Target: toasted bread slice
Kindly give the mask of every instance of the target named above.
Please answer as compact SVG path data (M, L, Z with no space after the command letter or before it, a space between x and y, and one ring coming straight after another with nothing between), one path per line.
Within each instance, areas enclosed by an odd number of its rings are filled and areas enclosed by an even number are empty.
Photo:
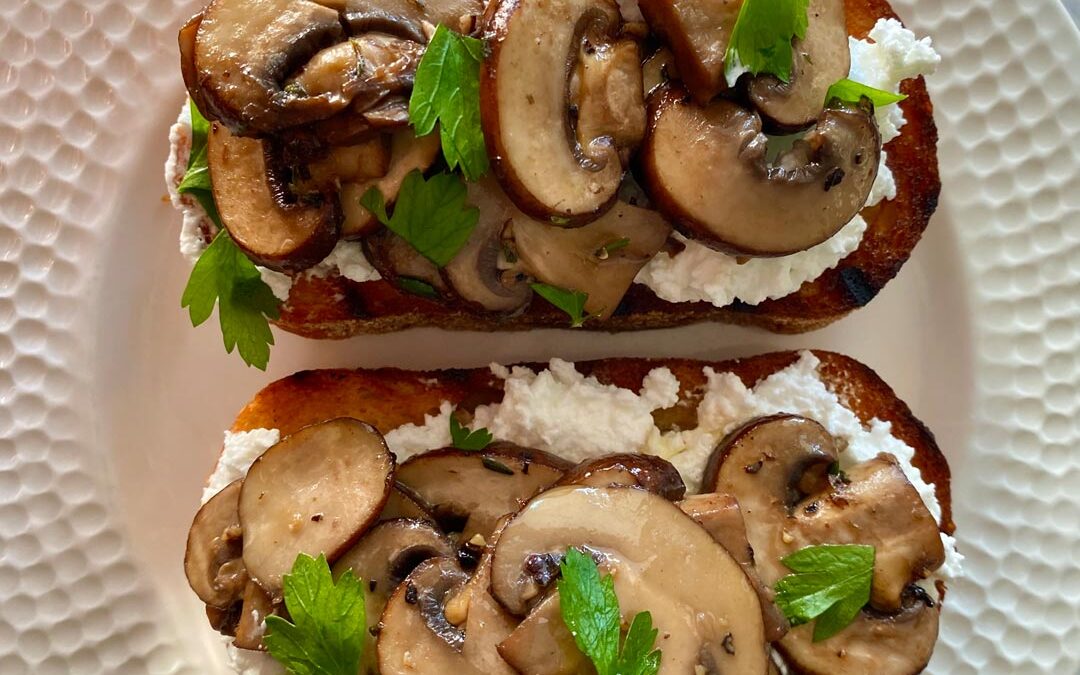
M719 308L705 302L671 303L660 299L645 286L634 284L610 320L586 322L585 328L610 332L668 327L708 321L754 326L781 333L798 333L824 327L870 301L906 262L936 209L940 187L936 150L937 134L925 81L921 77L903 82L902 91L909 97L900 103L907 121L899 137L886 144L887 162L896 180L896 197L861 212L869 225L860 246L835 267L788 296L754 305L738 302ZM356 283L335 275L323 278L305 275L297 279L277 324L284 329L311 338L343 338L358 334L391 332L424 325L456 330L514 330L567 326L566 315L543 301L534 301L525 313L508 319L486 316L404 293L386 281ZM864 38L879 18L898 18L886 0L845 0L848 34Z
M352 417L368 422L384 434L407 423L422 424L426 414L436 414L444 401L470 411L477 406L501 401L503 382L485 368L418 372L397 369L359 370L337 369L302 371L264 387L240 412L231 430L235 432L276 427L284 437L308 425L339 417ZM912 413L908 407L872 369L849 357L830 352L813 351L820 360L819 377L864 424L875 418L892 423L892 434L915 450L914 463L926 481L933 484L942 510L941 527L945 533L953 533L949 467L932 434ZM606 383L637 391L651 368L667 366L681 383L680 404L653 414L661 430L677 425L684 429L696 426L696 409L706 382L704 366L737 375L747 387L798 360L798 352L787 351L728 361L706 362L682 359L648 359L620 358L577 363L578 370Z

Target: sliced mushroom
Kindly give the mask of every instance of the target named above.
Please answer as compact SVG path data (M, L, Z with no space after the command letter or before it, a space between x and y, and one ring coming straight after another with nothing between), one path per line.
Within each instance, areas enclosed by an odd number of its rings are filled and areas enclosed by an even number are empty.
M337 242L341 216L336 200L322 197L318 203L302 203L282 204L283 200L276 197L271 187L271 174L263 141L233 135L220 123L212 123L208 143L208 163L213 185L213 194L222 222L233 240L248 256L258 263L275 270L301 270L317 263L327 256Z
M333 565L333 573L336 578L350 569L361 580L365 591L365 610L370 634L377 624L391 594L414 569L428 559L454 556L454 548L451 542L430 524L417 520L398 519L382 522L370 530ZM364 649L364 659L370 672L377 672L373 638Z
M905 589L916 580L923 579L944 563L945 552L936 522L892 455L881 454L847 469L844 481L838 481L831 493L802 503L794 513L797 531L805 533L807 543L856 543L875 546L875 560L870 603L874 608L887 612L898 611L901 607Z
M723 99L704 107L694 105L680 89L668 86L650 97L650 131L640 157L642 174L652 200L683 233L711 247L744 255L767 256L785 255L806 249L830 238L863 208L877 172L881 139L871 112L859 107L828 109L803 138L771 163L766 158L768 141L757 113Z
M624 169L615 137L633 142L634 101L641 89L640 68L626 67L625 54L629 48L619 46L620 15L615 0L499 0L489 7L484 32L492 53L481 66L480 96L483 127L493 168L508 195L523 212L543 220L554 218L561 224L577 225L598 217L613 204ZM572 78L587 42L599 56L588 73ZM581 105L575 118L571 111L570 95L595 99ZM617 101L626 110L608 111L605 102ZM576 132L604 134L597 138L579 138Z
M871 602L850 625L828 640L813 643L811 624L793 628L775 646L799 673L874 672L883 675L910 675L921 671L927 662L937 635L938 608L915 583L941 564L944 554L936 523L892 456L884 454L850 468L844 476L830 476L827 471L837 455L833 439L818 423L800 417L786 415L759 419L734 432L718 446L706 470L705 485L736 496L742 509L757 568L762 580L771 587L790 571L779 561L785 556L808 545L828 543L861 543L876 547Z
M647 58L642 67L643 73L643 92L645 97L649 96L660 87L672 79L678 79L679 75L672 52L667 47L662 47Z
M657 456L632 453L603 456L599 458L582 462L565 473L557 485L577 485L599 487L625 486L642 488L674 502L684 497L686 488L683 480L677 469L669 462Z
M242 133L270 133L291 126L329 117L350 103L349 91L332 91L309 96L297 88L285 89L286 79L322 50L344 41L345 36L337 11L310 0L212 0L206 8L196 38L194 60L197 72L197 98L207 102L209 109L202 111L212 118L223 121ZM358 81L361 72L357 69L344 78L350 86Z
M901 609L894 613L881 613L865 608L858 620L839 633L821 642L813 642L811 625L795 627L777 647L787 662L796 666L799 673L810 675L830 675L840 672L867 672L888 674L899 673L914 675L923 671L931 658L938 635L940 609L919 586L910 586L905 591Z
M364 238L363 245L365 255L381 276L408 292L413 292L408 285L408 280L420 282L430 288L431 299L439 299L448 296L450 290L441 270L437 265L421 254L406 240L387 228L383 228Z
M240 600L248 579L241 557L243 539L237 511L237 505L242 482L238 480L224 488L202 506L196 514L188 534L184 565L185 572L189 585L199 598L208 605L223 610L227 609Z
M573 635L562 620L559 593L552 592L536 605L514 630L498 647L500 656L522 675L577 675L596 671L590 661L577 646Z
M393 484L394 458L380 434L371 426L353 419L340 418L303 428L271 447L252 464L242 486L239 499L239 518L244 534L243 559L249 574L273 597L280 596L282 575L288 573L300 552L314 555L325 554L331 563L346 550L376 521Z
M461 673L465 675L484 675L480 671L471 666L461 653L465 637L464 632L446 620L445 609L446 602L463 588L469 578L451 558L433 558L419 565L395 590L380 618L377 642L378 665L381 675L445 675L449 673Z
M240 649L255 650L265 650L263 639L266 628L265 618L274 613L276 607L269 594L253 581L249 581L245 588L243 596L243 602L235 632L234 645Z
M326 97L342 96L350 102L358 94L363 83L360 75L369 67L366 59L362 57L359 46L361 40L347 40L323 49L314 55L295 75L287 80L283 89L288 93L305 97Z
M514 630L518 622L490 595L491 563L493 545L484 546L484 552L471 578L462 591L451 600L446 609L447 618L456 625L464 626L465 638L461 653L471 665L487 675L515 675L515 671L500 655L498 647ZM497 530L492 539L497 539L499 534ZM457 616L450 615L453 607Z
M639 611L650 611L655 625L663 636L660 674L692 673L697 665L709 672L766 673L767 663L760 603L751 583L737 562L699 526L676 506L661 497L640 489L567 486L550 489L532 500L508 522L496 542L492 566L492 594L514 615L525 616L554 578L537 578L537 560L560 558L570 547L585 547L612 575L624 621Z
M793 60L790 82L784 82L773 75L763 74L752 78L748 90L751 101L760 113L778 127L790 130L803 128L812 124L823 111L827 91L832 84L847 76L850 68L850 58L844 0L810 0L808 7L808 22L805 38L793 42Z
M330 147L325 156L306 165L308 175L302 184L310 184L318 189L337 189L339 184L372 180L384 176L389 169L391 152L387 137L380 135L354 145ZM347 216L349 211L342 202L342 211ZM342 224L343 231L348 224L347 218Z
M410 458L399 467L396 479L414 491L433 508L433 514L445 531L462 533L461 540L468 541L478 534L486 540L491 538L500 517L517 511L521 503L559 480L570 464L552 454L503 443L495 443L480 451L465 451L449 448L427 452Z
M421 3L408 0L321 0L326 4L336 7L341 11L343 20L353 35L371 31L386 33L425 44L427 40L424 23L428 23L433 26L442 24L453 30L467 33L473 16L480 14L483 5L477 0L431 0Z
M773 589L762 582L754 564L754 554L747 537L745 523L737 500L730 495L714 493L691 495L677 503L680 508L706 530L715 541L725 548L742 567L753 584L761 602L766 642L774 642L783 637L789 628L789 623L774 601L775 595Z
M552 285L587 293L585 311L602 319L611 317L639 271L663 246L671 232L671 227L659 213L618 201L610 210L597 220L583 227L572 229L561 228L528 218L517 218L512 221L514 252L523 268L539 280Z
M496 181L489 176L468 184L468 203L478 208L480 214L478 222L465 246L460 250L445 268L447 279L461 298L482 310L500 314L511 314L527 306L532 296L532 291L525 276L512 267L503 238L503 233L507 222L516 217L523 217L504 194Z
M178 43L181 71L185 86L200 112L209 107L201 96L201 92L198 86L198 72L195 62L195 53L198 31L204 15L200 12L187 21L180 29L178 33Z
M360 204L360 199L372 186L379 190L388 206L394 202L406 175L415 170L426 171L437 157L441 146L438 133L418 138L411 129L401 129L391 135L389 167L380 178L357 183L348 181L342 185L340 197L344 214L341 237L350 238L361 237L378 229L380 224L373 214Z
M640 8L651 28L659 34L673 52L680 77L698 102L706 104L727 87L725 76L725 57L732 29L742 4L742 0L712 0L703 2L694 0L639 0Z

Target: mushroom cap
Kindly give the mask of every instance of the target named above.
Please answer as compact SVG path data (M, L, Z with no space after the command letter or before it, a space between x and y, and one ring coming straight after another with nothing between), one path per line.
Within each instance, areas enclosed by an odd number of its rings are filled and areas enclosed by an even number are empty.
M511 225L515 251L523 268L539 280L552 285L587 293L584 310L604 320L613 314L638 273L664 245L671 232L671 226L658 212L617 201L612 208L595 221L574 229L563 228L525 217L514 218ZM609 252L605 247L625 240L625 245Z
M754 77L749 84L748 93L751 101L759 113L780 129L797 130L813 124L824 108L827 91L832 84L849 75L850 57L844 0L810 0L808 7L808 24L804 38L793 42L793 61L790 81L786 83L772 75L764 74Z
M806 546L822 544L867 544L876 547L870 602L852 623L827 641L813 642L810 626L793 627L776 645L797 673L875 672L884 675L912 675L923 669L936 641L938 608L914 583L942 564L944 553L938 526L893 456L883 454L847 469L843 476L830 476L826 471L837 455L832 437L818 423L796 416L782 415L758 419L729 435L716 449L706 471L705 486L736 496L743 512L756 567L763 582L770 587L789 572L780 559Z
M605 159L599 162L583 153L581 141L576 138L569 108L571 72L580 50L585 28L604 26L598 33L613 36L621 20L615 0L497 0L488 7L483 31L491 50L481 67L480 88L482 125L494 172L509 196L522 211L541 220L557 217L567 224L581 224L599 216L613 204L625 169L613 144L604 152ZM629 80L625 69L618 69L620 83ZM636 88L641 89L639 69Z
M594 667L577 646L573 635L562 619L560 598L558 592L552 592L539 602L511 633L498 646L499 655L518 672L530 675L576 675L580 673L595 673Z
M767 665L760 601L749 580L738 563L697 524L668 500L638 488L565 486L551 489L533 499L505 525L496 543L492 565L492 595L512 613L523 617L536 602L544 584L538 584L534 562L540 558L556 559L571 547L583 547L603 560L603 566L611 571L624 620L641 611L650 611L655 625L664 636L660 674L691 673L698 664L717 672L766 673Z
M208 140L207 159L212 180L214 200L224 226L235 243L255 262L275 270L301 270L316 264L328 255L337 242L341 217L336 197L324 196L315 204L283 203L271 188L273 168L268 161L268 149L262 140L236 136L220 123L211 124Z
M237 511L237 506L242 480L237 480L225 487L201 507L194 518L188 534L184 563L185 572L189 585L199 598L208 605L220 609L227 609L240 599L248 578L241 558L242 548L242 532Z
M676 468L668 461L658 456L633 453L625 453L605 456L585 461L567 471L557 485L577 485L597 487L613 487L617 486L638 487L654 493L668 500L676 501L684 497L686 489L684 481Z
M411 457L398 468L396 478L430 506L435 517L446 531L461 531L461 541L468 541L478 534L489 540L501 517L517 511L521 503L556 482L570 466L568 462L546 452L524 448L506 443L495 443L480 451L466 451L450 448L431 451Z
M468 577L452 558L433 558L422 563L394 590L380 618L377 641L378 664L381 675L445 675L449 673L468 675L483 675L480 671L471 666L461 653L465 633L448 622L445 615L445 604L465 586Z
M343 41L345 37L337 11L310 0L211 0L204 11L195 42L194 61L197 72L197 97L208 105L203 111L212 118L228 122L235 129L244 133L269 133L291 126L326 118L345 108L351 102L347 92L340 91L311 96L285 90L283 86L288 77L322 49Z
M654 203L687 236L716 249L742 255L761 256L788 255L811 247L833 236L863 208L877 173L881 139L871 112L859 107L827 109L807 134L771 163L767 161L768 138L761 131L761 120L755 112L723 98L703 107L693 104L682 89L668 84L649 97L650 130L640 156L642 178Z
M377 519L392 487L395 460L380 434L368 424L349 418L338 418L303 428L283 439L255 460L248 472L240 492L238 511L244 534L243 559L249 575L274 597L279 597L282 589L282 576L288 573L299 553L314 555L325 554L331 563L354 543Z

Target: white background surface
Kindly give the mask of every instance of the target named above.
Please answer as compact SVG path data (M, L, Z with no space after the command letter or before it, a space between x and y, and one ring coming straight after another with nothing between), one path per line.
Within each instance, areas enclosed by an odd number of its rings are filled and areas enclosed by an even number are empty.
M298 369L331 365L431 367L562 357L575 359L617 355L728 357L779 348L818 347L846 352L876 368L935 432L953 467L956 521L971 578L950 590L934 673L1074 673L1080 664L1080 223L1080 75L1080 38L1057 0L941 1L897 4L898 12L919 34L931 34L945 61L929 84L937 109L944 190L939 210L912 260L868 308L822 332L792 338L716 325L616 336L557 331L512 335L445 334L427 330L334 343L310 342L279 332L269 375L245 368L236 356L224 355L216 325L192 330L178 301L188 271L176 250L177 218L162 199L161 171L168 127L183 97L175 55L175 29L197 7L168 0L2 0L0 18L0 673L214 673L218 647L181 575L182 544L204 480L235 412L263 384Z

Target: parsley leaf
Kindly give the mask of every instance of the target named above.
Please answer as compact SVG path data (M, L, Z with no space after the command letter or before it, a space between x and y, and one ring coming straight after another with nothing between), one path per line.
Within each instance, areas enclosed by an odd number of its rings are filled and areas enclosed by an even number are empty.
M265 370L269 360L270 346L275 342L267 319L276 319L279 315L279 301L262 278L257 268L235 244L225 229L221 229L207 248L202 253L193 268L181 300L181 307L188 308L193 327L198 326L209 318L216 303L224 344L228 354L236 347L242 359L250 366Z
M463 450L472 451L484 450L493 440L493 435L485 428L471 430L460 424L455 416L451 414L449 423L453 447Z
M582 326L588 317L584 312L584 306L589 294L579 291L566 289L542 283L530 283L531 288L539 295L550 303L568 314L571 320L571 327L577 328Z
M653 626L650 613L644 612L635 615L620 649L621 615L611 575L600 578L598 567L591 557L577 549L570 548L560 565L562 576L557 583L563 620L574 636L577 646L594 663L598 675L655 675L659 668L662 652L653 649L658 632Z
M402 290L410 294L429 299L436 300L440 297L438 292L433 285L422 280L411 277L402 276L397 278L396 285Z
M874 88L847 78L843 78L830 86L825 97L826 106L835 99L848 103L857 104L863 96L870 99L873 104L878 107L898 102L907 98L905 94L894 93Z
M388 216L384 197L377 188L371 187L361 198L360 203L393 232L402 237L420 253L440 267L444 267L457 253L468 240L479 219L479 209L466 204L466 186L456 174L439 173L426 180L418 170L413 170L404 179L394 206L393 214Z
M459 166L467 179L473 181L484 175L490 167L480 119L479 88L479 73L485 50L483 41L457 33L440 24L436 29L418 66L409 105L410 119L418 135L423 136L433 131L437 121L440 125L441 144L446 161L451 170Z
M806 547L782 559L783 564L794 572L776 582L776 604L794 626L816 619L813 638L815 642L827 639L851 623L862 607L869 601L875 556L875 548L865 545L820 545Z
M363 585L350 569L334 583L325 555L315 559L301 553L294 563L291 573L283 576L284 598L292 623L280 616L267 616L266 621L268 632L263 640L271 656L285 667L289 675L355 675L359 670L367 629Z
M774 75L785 82L790 81L793 55L792 38L804 38L808 23L807 9L809 0L744 0L741 6L731 33L725 58L725 75L731 85L743 71L754 75L765 73Z
M200 112L194 102L190 100L189 105L192 127L192 138L187 169L177 191L182 194L189 194L199 202L214 224L220 227L221 223L212 192L212 187L207 157L208 149L209 122Z

